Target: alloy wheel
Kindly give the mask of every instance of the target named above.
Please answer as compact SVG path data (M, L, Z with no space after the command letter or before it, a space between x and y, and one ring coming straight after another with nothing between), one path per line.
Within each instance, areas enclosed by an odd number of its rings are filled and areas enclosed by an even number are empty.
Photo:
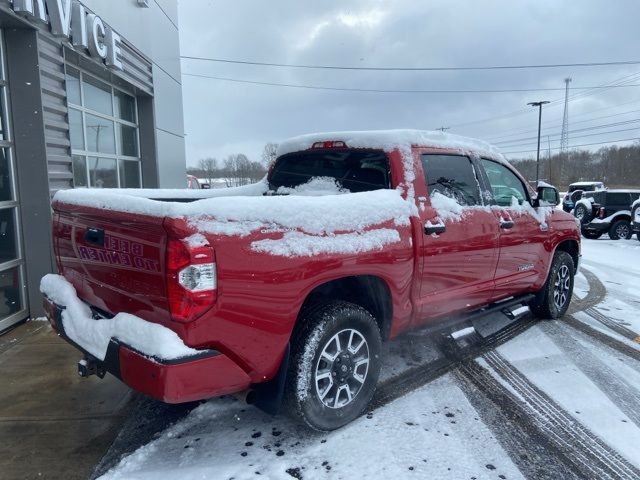
M571 277L568 265L562 265L558 271L555 278L553 296L555 305L558 310L562 309L566 303L569 297Z
M369 347L363 335L355 329L344 329L333 336L324 346L317 363L314 376L315 390L320 401L327 407L335 409L344 407L353 401L364 385L369 369Z

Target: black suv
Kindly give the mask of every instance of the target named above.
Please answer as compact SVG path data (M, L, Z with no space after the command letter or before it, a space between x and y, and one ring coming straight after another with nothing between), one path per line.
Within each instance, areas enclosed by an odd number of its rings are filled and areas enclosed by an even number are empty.
M603 190L605 189L603 182L598 182L594 181L586 182L583 181L570 184L562 203L563 209L564 211L569 212L574 208L576 202L581 199L584 192Z
M582 236L589 239L597 239L606 232L612 240L622 239L630 239L632 234L630 205L640 198L640 190L627 190L617 189L584 193L581 199L577 201L574 210L574 216L580 220Z

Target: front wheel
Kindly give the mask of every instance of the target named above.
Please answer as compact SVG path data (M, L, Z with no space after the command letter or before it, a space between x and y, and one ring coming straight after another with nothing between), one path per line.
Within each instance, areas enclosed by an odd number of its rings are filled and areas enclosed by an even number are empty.
M574 283L575 266L572 258L569 253L562 251L557 251L554 255L548 277L543 287L530 304L531 311L539 318L556 319L563 316L566 312L569 306L572 295Z
M292 339L292 353L285 391L287 406L291 415L315 430L328 431L336 429L352 421L364 411L374 394L381 366L381 337L379 327L370 313L360 306L342 301L335 301L310 308L300 320L301 326Z
M631 225L629 221L625 220L618 220L612 224L609 230L609 235L610 239L614 240L623 239L631 239L632 235Z

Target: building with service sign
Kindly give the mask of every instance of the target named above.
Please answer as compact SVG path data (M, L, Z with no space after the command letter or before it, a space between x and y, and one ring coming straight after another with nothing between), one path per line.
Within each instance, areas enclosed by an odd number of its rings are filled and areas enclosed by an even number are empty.
M186 187L185 158L177 9L177 0L0 0L0 331L28 317L41 314L40 277L56 269L51 247L51 197L57 190L76 187Z

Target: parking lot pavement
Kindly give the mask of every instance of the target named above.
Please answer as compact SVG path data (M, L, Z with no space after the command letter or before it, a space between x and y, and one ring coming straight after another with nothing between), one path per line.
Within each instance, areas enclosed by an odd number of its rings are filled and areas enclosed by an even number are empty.
M120 429L132 397L131 391L114 377L108 376L101 380L94 377L87 379L79 378L76 368L79 352L56 336L47 322L30 321L0 336L0 448L0 477L4 480L21 479L86 479L110 445Z

